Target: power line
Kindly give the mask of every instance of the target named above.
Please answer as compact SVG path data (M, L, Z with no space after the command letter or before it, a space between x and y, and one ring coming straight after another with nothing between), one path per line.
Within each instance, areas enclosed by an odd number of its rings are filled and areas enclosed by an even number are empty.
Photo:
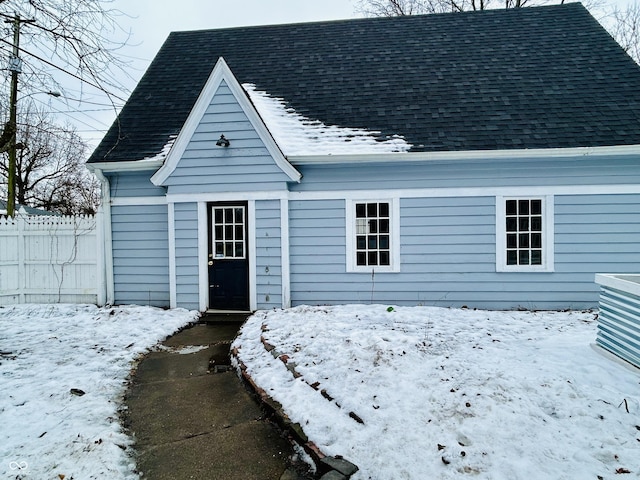
M31 56L42 62L75 78L80 81L89 85L105 93L109 96L117 99L123 102L126 102L126 100L110 92L104 88L85 79L63 68L58 66L51 62L37 55L30 52L23 48L18 46L17 48L19 51ZM13 47L12 43L4 39L0 39L0 41L9 45Z

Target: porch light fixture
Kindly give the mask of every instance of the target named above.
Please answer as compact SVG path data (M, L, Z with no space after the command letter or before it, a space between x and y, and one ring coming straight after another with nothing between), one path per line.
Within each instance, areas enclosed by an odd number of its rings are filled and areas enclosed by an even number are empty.
M229 147L230 145L230 141L227 139L225 137L222 133L219 139L216 143L217 146L225 147Z

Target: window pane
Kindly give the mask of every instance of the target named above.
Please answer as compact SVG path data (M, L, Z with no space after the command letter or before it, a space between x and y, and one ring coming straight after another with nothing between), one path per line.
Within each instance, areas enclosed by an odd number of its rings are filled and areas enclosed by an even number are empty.
M518 214L521 215L529 215L529 201L527 200L519 200L518 203Z
M389 218L389 204L387 203L380 203L379 206L379 217Z
M242 225L237 225L235 228L235 239L238 240L243 240L244 234L244 229Z
M235 257L240 258L242 258L244 255L244 251L243 253L244 247L243 242L235 242Z
M380 265L386 266L390 265L390 256L388 251L381 251L379 254Z
M374 252L368 252L368 261L367 265L369 265L373 266L378 265L378 252L372 251Z
M519 231L522 232L528 232L529 230L529 218L525 218L519 218Z
M362 235L358 235L357 238L357 244L356 248L359 250L365 250L366 248L366 236Z
M380 219L379 222L379 229L380 233L389 233L389 220L387 219Z
M538 199L539 200L531 200L531 214L534 215L541 215L542 211L542 201Z
M218 224L223 223L223 210L221 209L214 209L214 222Z
M517 265L517 251L515 250L511 250L507 251L507 265Z
M542 263L542 254L541 250L532 250L531 253L531 264L534 265L541 265Z
M517 215L517 204L516 200L507 200L506 203L506 214L509 215Z
M233 257L234 250L234 246L233 242L225 242L225 257Z
M527 250L520 250L519 253L519 260L518 264L521 265L529 265L529 251Z
M531 234L531 247L534 248L541 248L542 246L542 235L539 233L535 233Z
M215 251L216 257L225 255L224 254L224 250L223 246L224 246L223 242L216 242L215 245Z
M215 234L215 238L218 240L222 240L224 239L223 234L223 226L219 225L216 225L214 229Z
M366 217L366 211L365 204L359 203L361 204L356 204L356 218L362 218Z
M378 204L376 203L368 203L367 206L367 216L370 217L377 217L377 210Z
M517 230L517 218L513 217L508 217L506 220L506 231L509 232L516 232Z
M357 265L362 266L366 265L366 253L364 252L358 252L357 255Z
M242 208L236 208L235 211L235 223L239 223L241 224L244 222L243 215L244 217Z
M225 223L233 223L233 209L231 208L226 208L224 209Z
M531 231L542 231L542 217L536 216L538 217L531 217Z
M379 248L381 249L388 250L389 248L389 236L387 235L380 235L379 238Z
M368 227L367 220L363 218L361 219L357 219L356 222L356 233L359 234L364 234L368 233Z
M368 249L376 249L378 248L377 241L377 236L373 235L369 235L371 236L368 236Z
M519 234L519 243L518 247L521 248L529 248L529 234Z
M369 233L378 233L378 221L376 220L369 220Z
M515 234L507 234L507 248L517 248L517 235Z
M225 228L225 239L228 240L233 240L234 238L234 229L233 225L226 225Z

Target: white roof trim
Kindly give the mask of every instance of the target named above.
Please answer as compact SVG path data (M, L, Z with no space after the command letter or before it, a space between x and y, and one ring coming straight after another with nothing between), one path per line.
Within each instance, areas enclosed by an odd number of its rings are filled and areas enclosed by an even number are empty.
M153 160L121 161L103 162L87 163L86 166L91 171L100 170L104 172L127 171L143 171L156 170L163 165L163 159L155 159Z
M621 146L585 147L500 150L482 150L460 151L432 152L389 153L381 154L339 155L325 155L291 156L287 157L291 164L297 165L352 163L374 163L394 161L402 162L411 161L453 161L491 159L520 159L576 157L599 156L609 155L613 156L640 155L640 145L625 145Z
M225 81L277 165L292 181L300 182L301 174L287 161L261 118L239 83L222 57L220 57L172 147L167 156L163 165L151 178L153 184L161 186L176 168L205 112L222 81Z

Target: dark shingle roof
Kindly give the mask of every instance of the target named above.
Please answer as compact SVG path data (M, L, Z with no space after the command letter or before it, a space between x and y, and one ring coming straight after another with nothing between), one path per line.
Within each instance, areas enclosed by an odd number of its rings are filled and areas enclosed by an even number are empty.
M384 135L402 135L413 147L412 151L441 151L592 146L640 144L640 69L579 3L556 6L408 17L381 18L171 33L119 116L121 139L118 143L118 124L114 124L92 156L91 162L134 160L158 154L170 136L179 132L218 58L223 56L240 83L254 83L258 89L286 100L298 113L327 124L381 131Z

